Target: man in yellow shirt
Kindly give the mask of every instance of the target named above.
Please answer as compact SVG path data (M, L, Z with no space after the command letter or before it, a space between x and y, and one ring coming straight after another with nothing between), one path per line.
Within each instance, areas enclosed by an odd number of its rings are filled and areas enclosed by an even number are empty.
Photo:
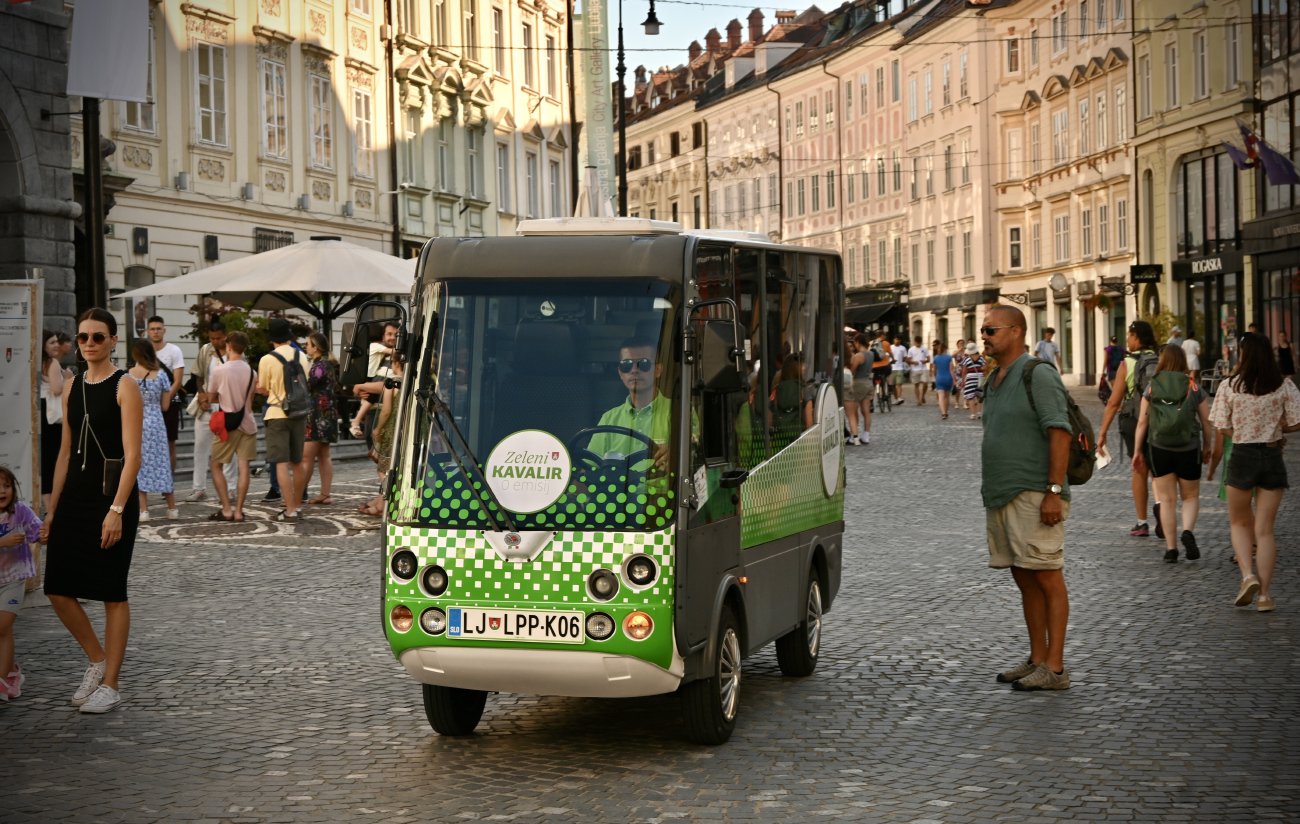
M618 365L619 376L629 393L627 401L604 413L598 425L630 429L648 437L656 444L649 451L649 457L654 460L653 471L658 472L664 470L667 464L672 412L672 402L657 393L657 381L662 374L663 366L656 362L656 346L650 341L629 340L621 347ZM601 458L623 457L647 449L645 442L633 436L599 431L592 436L588 449Z
M267 398L264 414L267 462L276 464L277 478L284 497L285 510L275 518L281 521L297 518L302 493L305 487L305 477L295 480L293 470L302 460L307 417L289 418L284 409L288 395L285 378L285 365L296 361L305 375L310 366L307 356L292 345L292 334L289 322L283 318L272 318L268 324L267 337L275 346L274 350L260 359L258 367L258 392Z

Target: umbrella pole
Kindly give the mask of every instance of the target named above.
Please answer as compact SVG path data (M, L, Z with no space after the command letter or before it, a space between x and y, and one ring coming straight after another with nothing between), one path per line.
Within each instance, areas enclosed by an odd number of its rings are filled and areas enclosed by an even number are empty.
M321 293L320 297L322 304L322 309L320 317L322 331L328 343L332 348L333 343L332 338L332 322L333 316L330 293Z

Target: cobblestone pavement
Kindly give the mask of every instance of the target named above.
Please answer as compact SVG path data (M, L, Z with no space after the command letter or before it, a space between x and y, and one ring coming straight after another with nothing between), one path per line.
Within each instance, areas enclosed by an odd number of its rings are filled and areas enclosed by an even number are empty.
M992 676L1024 655L1018 599L1009 574L987 569L979 498L979 426L960 412L942 424L933 406L906 405L876 418L872 446L850 449L845 585L826 624L823 659L815 676L801 680L780 678L770 647L747 662L739 727L729 745L710 749L685 743L672 696L625 701L494 696L476 737L457 740L435 736L424 719L418 687L392 658L380 633L378 534L365 518L347 514L374 486L371 468L344 468L335 507L288 533L255 520L243 526L199 523L203 507L186 506L187 522L153 524L137 547L132 579L133 632L123 679L124 706L107 716L81 716L67 702L85 663L48 608L27 610L17 626L20 659L29 674L23 697L0 708L0 756L4 765L1 821L439 822L473 820L540 822L793 821L840 820L953 824L970 821L1300 821L1300 727L1296 717L1299 590L1293 565L1300 526L1296 492L1288 496L1277 528L1284 547L1272 615L1232 608L1236 574L1229 555L1225 505L1206 494L1198 531L1205 557L1197 563L1163 564L1161 541L1127 537L1133 519L1125 472L1113 466L1075 493L1066 570L1074 607L1067 655L1075 687L1063 693L1016 694ZM1300 480L1300 447L1291 446L1290 472Z

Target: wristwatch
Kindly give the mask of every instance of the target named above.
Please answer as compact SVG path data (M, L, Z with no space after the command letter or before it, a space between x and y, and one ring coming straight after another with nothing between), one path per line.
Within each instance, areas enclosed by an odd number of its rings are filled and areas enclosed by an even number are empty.
M111 511L120 515L124 513L125 506L114 505L110 505L110 509Z
M1047 491L1048 493L1059 495L1062 493L1063 489L1062 485L1058 483L1048 484Z

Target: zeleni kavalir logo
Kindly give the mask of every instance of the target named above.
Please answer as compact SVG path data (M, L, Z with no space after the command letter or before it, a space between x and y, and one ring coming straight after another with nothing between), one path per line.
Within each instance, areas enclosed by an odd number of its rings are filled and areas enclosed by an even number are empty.
M485 472L493 493L507 510L521 514L535 513L547 508L561 497L568 485L571 471L571 465L567 449L561 441L550 433L538 430L524 430L507 436L491 452L485 464Z

